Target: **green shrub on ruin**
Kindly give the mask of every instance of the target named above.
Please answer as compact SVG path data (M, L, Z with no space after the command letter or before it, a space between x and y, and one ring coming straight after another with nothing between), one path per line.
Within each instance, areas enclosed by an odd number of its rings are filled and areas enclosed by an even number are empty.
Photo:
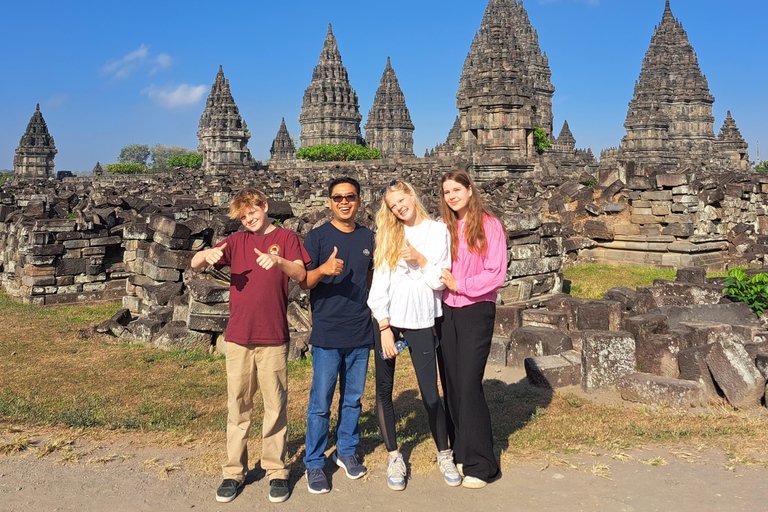
M167 159L165 163L167 168L181 167L193 169L198 169L202 166L203 160L203 154L176 154Z
M761 161L754 166L754 170L761 172L768 172L768 161Z
M144 164L134 163L116 163L114 164L110 164L106 166L107 172L114 174L143 174L148 170Z
M543 129L539 127L535 127L533 137L534 148L535 148L538 154L543 154L547 149L551 147L552 143L548 139L548 135Z
M768 274L760 272L750 277L743 269L736 268L728 271L728 276L725 280L726 288L722 291L734 301L746 303L759 318L768 307Z
M347 143L342 143L337 145L326 144L311 146L305 148L301 148L296 154L297 158L315 162L344 161L381 159L381 150L368 148L360 145L354 145Z

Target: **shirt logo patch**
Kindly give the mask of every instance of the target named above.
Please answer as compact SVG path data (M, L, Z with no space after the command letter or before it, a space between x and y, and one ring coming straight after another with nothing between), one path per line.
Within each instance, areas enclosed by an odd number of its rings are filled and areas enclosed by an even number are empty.
M272 255L279 255L280 253L280 246L276 244L270 246L268 252Z
M370 257L370 250L366 248L363 251L364 256L369 257Z

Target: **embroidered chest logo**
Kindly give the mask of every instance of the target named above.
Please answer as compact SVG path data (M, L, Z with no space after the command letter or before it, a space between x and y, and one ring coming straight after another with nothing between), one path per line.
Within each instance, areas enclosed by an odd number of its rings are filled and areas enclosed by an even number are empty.
M280 255L280 246L276 244L274 244L270 246L268 252L272 255Z
M366 249L363 250L363 255L366 257L370 257L370 250L366 248Z

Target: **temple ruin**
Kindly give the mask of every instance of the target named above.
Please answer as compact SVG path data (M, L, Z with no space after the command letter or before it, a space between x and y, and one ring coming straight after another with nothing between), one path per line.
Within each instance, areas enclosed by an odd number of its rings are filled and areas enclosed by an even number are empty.
M38 103L16 150L14 160L14 179L41 178L54 178L54 158L57 153L53 137L49 134L47 125L43 117Z
M285 119L283 117L280 127L272 144L270 150L271 157L269 163L271 165L275 166L292 162L295 158L296 148L285 123Z
M229 81L224 76L223 70L220 66L206 101L206 106L201 116L197 133L198 141L198 152L203 155L202 171L211 174L224 174L240 169L249 168L252 158L247 146L248 140L251 135L245 122L241 117L230 90Z
M413 136L414 126L405 102L405 98L394 70L388 57L385 69L365 126L366 142L369 147L381 150L383 158L413 157Z
M314 69L311 82L304 93L302 109L299 119L301 126L300 138L302 147L324 144L334 144L349 143L355 145L363 142L360 125L362 117L359 111L358 96L350 84L347 69L344 67L335 37L330 23L317 66Z

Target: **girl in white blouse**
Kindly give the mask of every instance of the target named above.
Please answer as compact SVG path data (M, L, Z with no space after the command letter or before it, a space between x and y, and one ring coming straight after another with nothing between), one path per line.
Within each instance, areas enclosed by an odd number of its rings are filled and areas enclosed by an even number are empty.
M392 490L403 490L406 485L407 469L397 445L392 395L395 363L398 352L395 342L401 334L407 342L433 438L438 448L437 462L447 484L453 486L461 485L461 478L454 464L448 441L445 411L437 388L436 341L433 331L435 318L442 315L441 296L444 285L440 280L442 269L450 269L450 239L446 226L430 219L411 185L394 179L382 192L381 207L376 217L377 228L373 280L367 303L380 327L374 331L376 356L376 404L377 418L389 457L387 484Z

